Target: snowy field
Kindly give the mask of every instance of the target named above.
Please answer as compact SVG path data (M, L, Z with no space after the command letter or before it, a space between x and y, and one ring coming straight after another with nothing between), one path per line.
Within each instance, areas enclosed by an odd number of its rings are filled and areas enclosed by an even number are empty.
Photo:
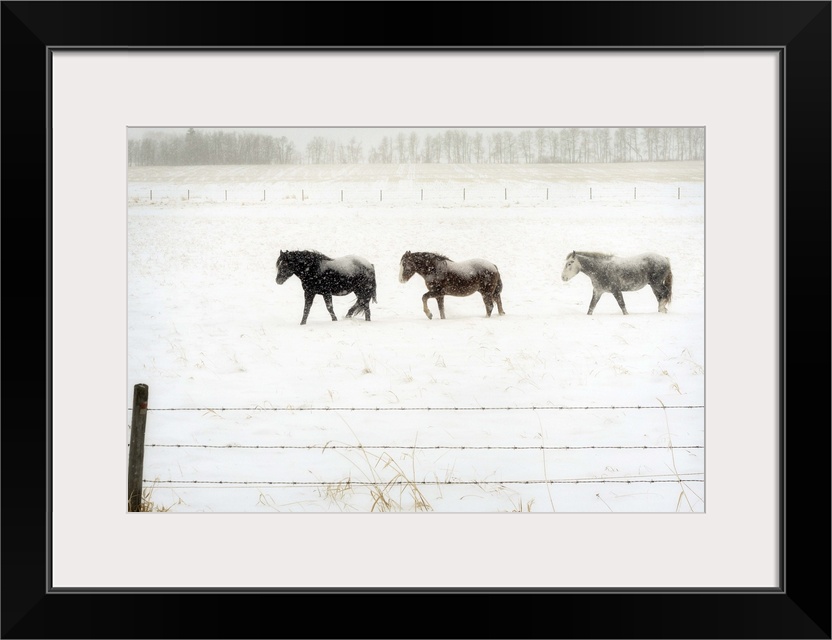
M134 384L150 386L144 464L145 489L156 510L180 512L705 512L705 361L704 166L699 162L613 165L364 165L237 167L135 167L128 172L128 300L127 443ZM321 297L316 297L307 324L300 326L304 297L297 277L277 286L275 263L280 250L314 249L333 257L357 253L376 265L378 295L371 320L343 318L355 296L334 297L338 322L331 322ZM624 295L630 315L623 316L611 294L604 294L591 317L586 314L592 287L583 273L566 283L560 280L565 257L572 249L628 255L652 250L670 258L675 283L668 314L659 314L650 288ZM483 257L500 267L506 315L486 318L481 295L445 299L446 317L428 320L422 311L423 280L417 275L404 285L398 281L399 259L406 250L441 252L456 260Z

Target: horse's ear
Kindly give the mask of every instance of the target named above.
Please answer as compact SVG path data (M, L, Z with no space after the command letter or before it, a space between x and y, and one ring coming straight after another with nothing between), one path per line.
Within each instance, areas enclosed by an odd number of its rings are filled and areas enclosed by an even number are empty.
M406 251L404 255L406 256L410 256L411 254L410 250Z

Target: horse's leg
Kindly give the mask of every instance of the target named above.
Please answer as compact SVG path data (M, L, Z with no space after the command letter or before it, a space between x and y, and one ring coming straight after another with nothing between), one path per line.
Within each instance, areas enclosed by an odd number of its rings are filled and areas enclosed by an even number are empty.
M429 291L422 296L423 308L424 312L428 318L428 319L432 319L432 314L429 309L427 303L428 299L433 296L430 291Z
M325 294L327 293L321 295L323 295L326 307L331 317L332 321L337 321L337 318L334 312L331 294Z
M306 291L304 293L305 301L303 315L300 325L305 325L311 308L315 293Z
M440 314L440 319L445 319L444 296L439 294L436 298Z
M498 314L501 315L505 315L505 313L502 306L501 298L500 294L496 293L493 296L493 298L496 303L498 310Z
M613 294L616 300L624 315L628 315L625 304L622 292L620 291L612 291Z
M593 291L587 315L592 315L594 309L598 302L598 301L603 293L603 291L593 289Z
M659 286L651 284L651 288L658 303L658 311L666 313L666 303L663 299L660 284Z
M663 313L667 313L667 306L669 299L669 293L668 288L663 282L655 285L651 283L651 287L658 303L658 312Z
M358 310L361 305L360 301L356 301L356 302L347 312L345 316L345 318L349 318Z
M370 306L370 302L369 297L360 301L361 305L364 309L365 321L370 321L371 319Z
M492 296L485 293L482 293L483 300L485 305L487 317L491 317L492 312L494 304Z

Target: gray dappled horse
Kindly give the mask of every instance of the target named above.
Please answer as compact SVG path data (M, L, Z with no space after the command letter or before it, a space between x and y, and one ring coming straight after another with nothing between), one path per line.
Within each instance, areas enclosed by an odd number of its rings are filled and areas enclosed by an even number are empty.
M462 297L471 295L476 292L481 293L485 305L487 318L491 316L494 304L496 303L499 315L504 315L501 299L503 284L497 267L487 260L475 259L457 262L441 254L425 252L407 252L401 257L399 279L404 284L416 273L422 276L428 289L422 297L424 314L431 320L433 316L427 305L428 298L436 298L441 319L445 319L444 300L445 295Z
M609 254L590 252L572 251L566 258L561 279L566 282L582 271L590 278L593 289L592 296L587 314L591 315L601 295L606 292L612 293L623 313L628 315L622 292L639 290L649 284L658 302L658 312L667 314L667 306L672 296L672 275L669 259L655 253L645 253L629 257L619 257Z
M355 313L363 310L366 322L371 319L369 301L376 302L376 282L374 265L362 257L351 255L333 259L316 251L281 251L276 264L277 271L276 282L281 286L291 275L296 275L301 281L304 292L305 301L301 325L306 323L314 297L318 294L322 295L327 309L333 321L337 320L332 303L332 295L341 296L354 292L357 298L356 302L348 311L345 317L349 318Z

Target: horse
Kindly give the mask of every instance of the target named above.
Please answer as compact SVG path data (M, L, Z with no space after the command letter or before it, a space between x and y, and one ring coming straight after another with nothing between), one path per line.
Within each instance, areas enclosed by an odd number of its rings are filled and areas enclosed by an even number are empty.
M427 305L428 298L436 298L441 319L445 319L444 300L445 295L464 297L477 292L481 293L485 305L487 318L491 316L495 301L500 315L504 315L501 299L503 284L498 268L491 262L481 259L474 259L456 262L444 255L426 252L407 252L401 257L399 279L401 283L406 283L416 272L423 277L428 290L422 297L424 312L429 320L433 317Z
M369 301L376 302L376 281L374 265L362 257L350 255L333 259L319 252L306 250L292 251L281 250L276 265L277 270L276 283L281 285L294 274L301 280L305 301L301 325L306 323L314 297L318 294L322 295L327 309L333 322L338 320L333 310L332 295L340 296L355 292L357 298L356 302L348 311L345 317L349 318L355 313L363 310L366 322L371 320Z
M667 306L672 297L672 285L673 279L669 258L653 253L646 253L624 258L602 253L572 251L566 258L561 278L565 283L581 271L591 279L593 291L587 314L591 315L602 294L606 292L612 293L624 315L628 315L622 292L637 291L649 284L658 302L658 312L667 314Z

